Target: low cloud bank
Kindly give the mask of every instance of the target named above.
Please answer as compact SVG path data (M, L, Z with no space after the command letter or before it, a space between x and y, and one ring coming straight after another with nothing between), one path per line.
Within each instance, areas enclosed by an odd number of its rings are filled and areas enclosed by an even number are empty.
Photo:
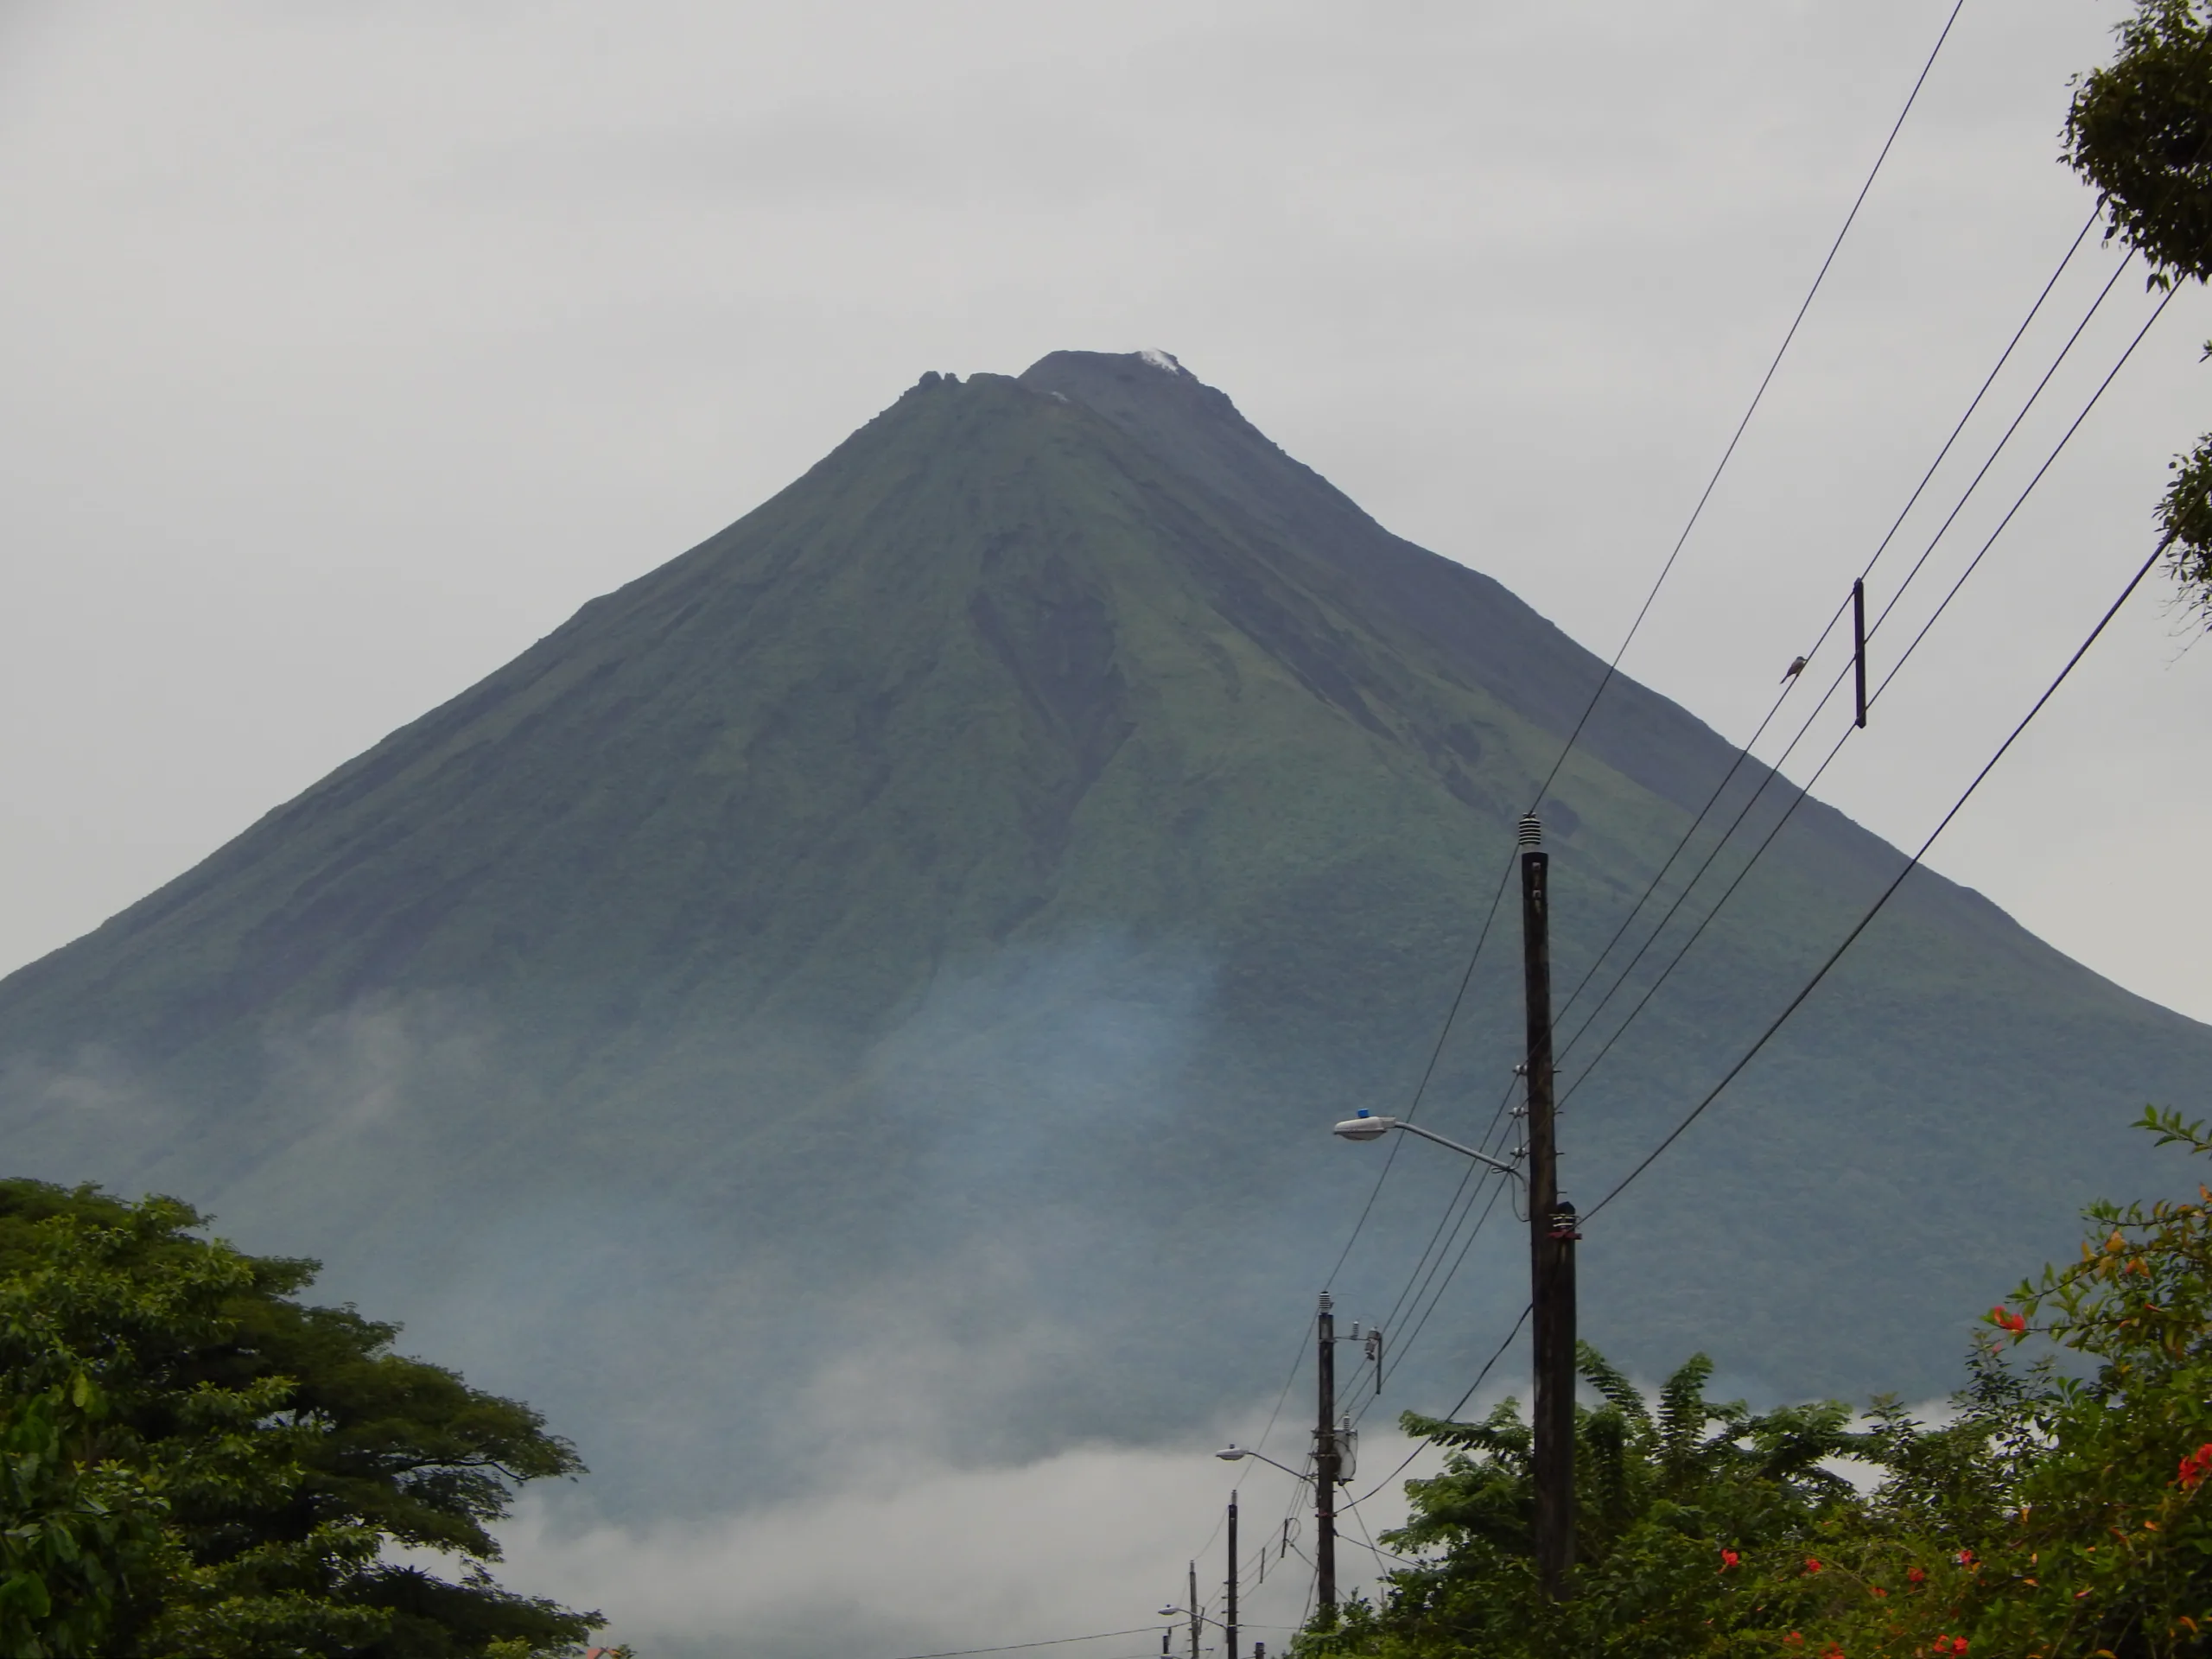
M1160 1617L1161 1605L1185 1602L1188 1561L1197 1559L1200 1601L1217 1618L1227 1560L1219 1522L1232 1484L1240 1489L1244 1637L1280 1651L1309 1604L1313 1522L1304 1487L1266 1465L1226 1464L1209 1455L1221 1440L1147 1447L1082 1446L1015 1465L960 1468L910 1459L866 1436L823 1447L831 1482L806 1497L697 1522L626 1527L589 1522L564 1493L527 1503L505 1535L509 1559L500 1575L512 1587L604 1611L609 1639L633 1643L644 1659L878 1659L1096 1635L1098 1639L1051 1649L1071 1659L1152 1659L1168 1625L1173 1655L1186 1652L1186 1624ZM1344 1589L1373 1589L1376 1560L1360 1540L1403 1516L1397 1481L1345 1520L1338 1569ZM1382 1482L1412 1446L1393 1433L1370 1431L1351 1497ZM1279 1433L1269 1452L1295 1464L1304 1436ZM743 1504L742 1465L728 1471L734 1504ZM1209 1624L1203 1646L1217 1655L1221 1633Z

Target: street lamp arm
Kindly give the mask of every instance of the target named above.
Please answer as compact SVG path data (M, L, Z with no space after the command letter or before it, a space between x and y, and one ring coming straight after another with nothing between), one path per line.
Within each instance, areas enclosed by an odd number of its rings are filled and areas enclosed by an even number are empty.
M1526 1182L1525 1174L1514 1164L1450 1139L1407 1120L1363 1110L1354 1117L1337 1123L1334 1132L1345 1140L1372 1141L1394 1129L1414 1135L1459 1154L1502 1173Z
M1400 1120L1395 1126L1402 1131L1415 1135L1459 1153L1504 1174L1525 1179L1517 1166L1464 1145L1409 1122Z
M1247 1458L1255 1459L1293 1476L1296 1479L1311 1484L1311 1477L1253 1450L1232 1446L1215 1453L1217 1457L1225 1460L1233 1460Z

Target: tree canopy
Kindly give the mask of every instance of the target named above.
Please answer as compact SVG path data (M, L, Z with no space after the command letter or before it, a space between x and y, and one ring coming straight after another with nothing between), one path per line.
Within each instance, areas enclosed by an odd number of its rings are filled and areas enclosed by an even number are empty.
M1382 1541L1412 1559L1389 1577L1380 1605L1355 1602L1299 1639L1300 1659L1529 1659L1567 1653L1618 1659L1789 1655L1808 1659L2199 1659L2212 1649L2212 1188L2189 1203L2092 1206L2079 1261L2048 1269L1991 1312L1948 1421L1920 1422L1891 1397L1859 1419L1836 1402L1753 1412L1705 1399L1710 1363L1695 1357L1665 1382L1652 1402L1586 1345L1580 1364L1591 1399L1577 1408L1578 1563L1566 1602L1546 1601L1534 1574L1528 1429L1510 1401L1476 1424L1405 1417L1405 1427L1452 1450L1443 1474L1408 1483L1413 1517ZM2212 1156L2212 1134L2170 1113L2150 1113L2143 1126L2164 1141ZM2017 1350L2031 1340L2046 1344L2044 1357L2021 1364Z
M488 1573L500 1550L490 1530L522 1482L579 1471L576 1452L525 1405L474 1390L453 1372L393 1351L397 1326L296 1300L317 1272L313 1262L254 1257L197 1235L200 1216L167 1198L128 1203L86 1188L0 1180L0 1650L26 1659L98 1654L106 1659L245 1659L285 1654L370 1659L512 1659L575 1652L599 1618L504 1591ZM450 1579L418 1564L426 1554L459 1563Z
M2077 79L2066 125L2064 160L2096 188L2114 235L2146 258L2155 285L2212 277L2212 16L2202 0L2139 0L2135 14L2118 26L2120 49L2113 62ZM2172 462L2173 476L2158 509L2163 543L2183 589L2212 623L2212 433Z

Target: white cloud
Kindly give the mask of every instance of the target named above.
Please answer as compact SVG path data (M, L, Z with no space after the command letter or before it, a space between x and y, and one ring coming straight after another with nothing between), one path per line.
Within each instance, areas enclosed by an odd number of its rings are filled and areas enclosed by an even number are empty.
M806 1497L701 1522L629 1529L573 1522L557 1501L529 1506L508 1530L504 1583L607 1612L609 1635L657 1659L743 1651L766 1659L897 1659L910 1654L1161 1627L1158 1607L1185 1602L1186 1561L1198 1557L1201 1602L1217 1618L1226 1561L1220 1532L1209 1533L1235 1481L1242 1481L1240 1552L1252 1574L1262 1549L1269 1555L1265 1582L1251 1582L1241 1609L1245 1634L1280 1651L1306 1606L1313 1522L1301 1513L1294 1522L1292 1554L1280 1556L1283 1518L1294 1507L1289 1478L1269 1471L1228 1475L1206 1443L1138 1448L1086 1446L1021 1465L965 1468L910 1453L899 1439L872 1437L863 1420L823 1440L824 1460L844 1467ZM1122 1637L1063 1649L1085 1659L1149 1659L1157 1636ZM1346 1590L1373 1584L1357 1522L1349 1523L1339 1560ZM1374 1436L1368 1452L1379 1478L1405 1453L1396 1436ZM1395 1520L1403 1511L1395 1489L1368 1504ZM731 1468L732 1497L742 1502L745 1470Z

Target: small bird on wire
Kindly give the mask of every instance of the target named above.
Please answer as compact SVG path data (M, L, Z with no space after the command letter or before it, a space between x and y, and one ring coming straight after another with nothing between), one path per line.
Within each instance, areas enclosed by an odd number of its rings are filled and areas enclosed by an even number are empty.
M1808 660L1806 657L1800 655L1793 658L1781 679L1783 683L1800 675L1808 665Z

